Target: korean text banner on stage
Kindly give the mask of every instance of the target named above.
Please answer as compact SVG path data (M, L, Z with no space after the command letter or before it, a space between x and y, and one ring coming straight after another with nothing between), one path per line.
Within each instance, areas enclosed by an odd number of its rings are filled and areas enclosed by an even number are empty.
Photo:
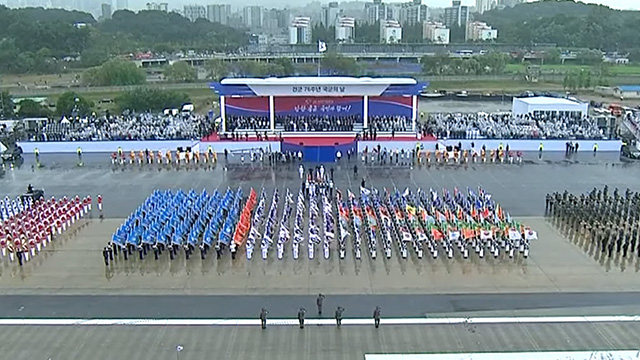
M369 98L368 117L382 116L404 116L411 119L413 113L412 100L412 96L384 96L382 97L373 97Z
M227 116L269 116L269 97L225 97L225 110Z
M363 97L277 97L274 99L275 107L275 113L278 115L302 115L335 116L358 115L362 115L363 109Z

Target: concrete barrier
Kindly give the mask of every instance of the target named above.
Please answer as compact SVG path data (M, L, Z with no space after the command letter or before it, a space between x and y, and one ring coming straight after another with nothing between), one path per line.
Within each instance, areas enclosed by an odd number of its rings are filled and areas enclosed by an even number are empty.
M508 144L511 151L521 151L525 152L538 151L541 143L543 144L543 151L565 151L567 140L510 140L488 139L461 140L454 139L450 140L426 141L358 141L358 151L362 152L366 146L370 150L379 145L383 148L392 149L396 149L408 151L415 148L417 143L420 143L424 150L435 150L435 145L438 144L441 150L444 146L454 146L461 142L463 149L470 149L472 142L476 149L480 149L484 145L488 149L497 149L501 143L505 148ZM588 152L593 151L594 145L597 144L599 152L619 152L623 143L619 140L603 140L599 141L587 140L573 140L572 142L578 144L578 151L583 152Z
M19 142L18 145L22 147L24 153L33 153L36 147L41 154L52 153L76 153L78 146L82 149L83 153L114 153L120 146L124 152L135 151L142 151L146 149L157 151L175 150L179 147L189 147L202 152L206 151L209 145L217 152L222 152L226 149L229 151L237 151L262 148L268 150L270 146L272 151L280 151L280 142L272 141L268 142L246 141L230 142L232 141L202 143L198 140L158 140L154 141L90 141L68 142Z

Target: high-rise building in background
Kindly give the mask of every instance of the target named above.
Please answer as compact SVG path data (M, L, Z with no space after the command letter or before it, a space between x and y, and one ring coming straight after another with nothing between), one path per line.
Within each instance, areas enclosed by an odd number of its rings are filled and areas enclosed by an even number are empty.
M516 5L521 4L527 2L524 0L498 0L497 5L500 7L512 7Z
M399 43L402 39L402 28L399 22L395 20L384 20L380 22L380 43Z
M129 7L128 0L117 0L116 3L116 9L114 10L125 10L129 9Z
M409 2L402 3L399 8L399 19L398 19L401 24L407 24L411 25L420 24L428 20L428 8L426 4L422 4L422 0L413 0Z
M483 22L476 21L474 22L469 22L466 29L466 41L489 41L497 39L498 33L496 29L494 29L485 23Z
M339 2L329 2L328 5L323 7L322 9L321 24L325 27L333 26L335 22L338 17L343 11L339 8Z
M231 15L231 5L227 4L214 4L212 5L207 5L206 10L207 8L207 19L211 22L219 23L225 25L229 24L229 19Z
M355 19L352 17L338 17L335 22L335 40L340 43L350 43L354 41L355 35Z
M168 12L168 3L161 3L149 2L151 3L147 3L146 6L147 10L154 11L159 11Z
M206 19L207 17L206 9L204 6L200 5L185 5L184 7L184 11L183 16L193 22L200 18Z
M112 15L112 7L111 3L102 3L101 6L101 19L104 20L111 19Z
M264 11L263 7L259 6L245 6L243 9L243 23L246 27L253 28L263 28Z
M311 18L304 16L297 16L293 18L293 19L289 27L289 44L294 45L311 44L312 37Z
M437 22L428 21L423 24L423 39L429 40L431 42L437 44L449 44L450 40L450 31L443 23Z
M492 6L490 5L495 4L495 0L476 0L475 4L476 12L481 14L485 12L486 11L491 10Z
M444 21L445 25L449 28L456 26L466 28L467 24L469 21L469 8L466 6L462 6L460 0L452 0L452 6L445 8Z
M373 2L365 3L365 17L367 23L372 24L382 20L392 19L392 11L388 5L379 0L373 0Z

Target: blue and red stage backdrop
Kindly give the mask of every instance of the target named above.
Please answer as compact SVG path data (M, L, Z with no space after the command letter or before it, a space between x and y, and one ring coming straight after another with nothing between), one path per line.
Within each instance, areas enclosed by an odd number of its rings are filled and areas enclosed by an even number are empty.
M288 97L274 97L275 111L276 115L313 115L324 116L322 115L333 116L362 115L363 111L363 98L355 96L353 97L348 96L340 97Z
M379 97L370 97L369 100L368 117L381 116L406 116L407 118L411 118L413 113L412 106L412 96L381 96Z
M226 115L231 116L269 116L269 97L225 97L225 105Z

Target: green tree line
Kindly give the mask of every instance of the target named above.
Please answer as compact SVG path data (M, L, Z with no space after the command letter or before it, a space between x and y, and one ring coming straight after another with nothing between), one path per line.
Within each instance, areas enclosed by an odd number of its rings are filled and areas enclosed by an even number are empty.
M510 59L508 55L501 53L496 53L492 52L487 54L464 59L451 57L447 54L438 54L434 56L425 56L421 59L422 71L425 75L437 75L441 76L452 75L499 75L504 73L506 65Z
M100 65L114 56L141 51L151 51L159 53L186 50L227 52L234 51L247 43L248 35L243 31L202 19L192 22L178 14L158 11L141 11L136 13L126 10L116 11L110 19L98 23L90 14L76 11L35 8L11 9L0 5L0 73L50 73L57 72L69 67L91 67ZM66 58L80 61L62 61Z
M62 94L57 98L54 111L46 104L41 104L30 99L22 99L15 107L17 111L14 112L14 107L13 99L10 93L3 90L0 94L1 103L0 110L0 118L51 117L71 116L75 111L80 116L90 115L98 110L95 103L87 97L71 91ZM114 99L117 110L121 112L127 110L138 112L147 111L159 112L166 108L180 108L183 104L191 101L188 95L183 92L142 87L132 91L123 92Z

